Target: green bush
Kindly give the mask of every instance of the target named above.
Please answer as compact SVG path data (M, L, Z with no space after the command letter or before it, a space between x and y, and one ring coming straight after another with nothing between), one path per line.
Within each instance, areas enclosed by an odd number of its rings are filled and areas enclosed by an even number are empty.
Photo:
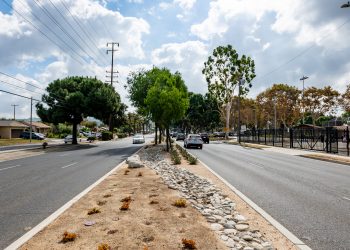
M86 139L89 141L95 141L96 139L96 137L94 136L90 136Z
M171 158L174 165L178 165L181 164L181 160L180 156L177 151L176 149L172 149L170 153L171 154Z
M101 135L102 135L102 141L107 141L113 139L113 133L109 131L103 131Z
M127 137L127 133L117 133L118 138L123 138Z
M196 165L197 163L197 158L194 157L190 155L189 156L187 159L189 164L192 165Z

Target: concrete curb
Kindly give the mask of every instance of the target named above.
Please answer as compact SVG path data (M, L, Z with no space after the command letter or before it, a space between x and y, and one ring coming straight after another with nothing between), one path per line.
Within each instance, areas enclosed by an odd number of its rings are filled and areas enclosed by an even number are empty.
M236 188L229 183L222 177L213 170L203 162L193 155L187 151L190 154L194 157L197 158L199 162L218 178L226 185L236 194L251 207L264 218L279 231L299 249L302 250L313 250L309 247L286 228L277 221L270 215L261 208L241 192Z
M20 247L29 240L35 235L51 223L69 208L76 202L90 191L104 180L115 171L123 165L126 161L124 160L114 168L91 185L61 207L52 214L37 225L14 242L4 249L5 250L14 250L19 248ZM138 151L133 154L139 153L139 149Z

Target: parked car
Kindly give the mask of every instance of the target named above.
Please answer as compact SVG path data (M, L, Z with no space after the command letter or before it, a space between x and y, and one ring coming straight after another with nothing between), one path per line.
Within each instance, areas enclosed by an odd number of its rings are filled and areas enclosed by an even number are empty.
M172 132L171 137L174 137L172 138L177 137L178 133L179 132Z
M132 139L133 139L133 144L144 143L145 143L145 139L143 135L144 134L135 134Z
M225 137L225 132L214 132L214 137Z
M185 140L185 134L183 133L177 133L176 140L177 141L181 140Z
M198 134L189 134L185 140L184 141L184 146L185 148L196 147L202 149L203 145L203 140L202 140L200 135Z
M64 143L68 144L66 143L69 143L67 142L72 143L73 139L73 136L71 135L67 135L64 139Z
M209 145L209 135L206 133L201 133L200 135L202 140L203 140L204 143L208 143Z
M45 136L39 133L36 133L32 132L32 139L40 140L44 140L45 138ZM19 137L25 139L30 139L30 132L28 131L24 131L23 133L22 131Z

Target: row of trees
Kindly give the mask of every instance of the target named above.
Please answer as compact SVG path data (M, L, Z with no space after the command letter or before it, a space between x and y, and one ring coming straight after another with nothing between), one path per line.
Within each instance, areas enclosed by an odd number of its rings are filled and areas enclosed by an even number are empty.
M284 127L288 128L294 126L304 123L308 124L319 125L335 116L340 107L344 111L346 116L350 110L350 84L347 88L346 92L342 94L335 90L330 86L326 86L322 88L310 87L305 89L304 92L296 87L285 84L274 84L273 86L258 94L255 99L241 98L241 117L242 123L252 128L256 126L260 128L264 127L269 129L275 125L270 121L274 121L275 109L276 111L276 118L277 128ZM238 113L236 104L234 111L230 115L236 118L230 126L237 127L237 119ZM238 98L236 96L235 104Z

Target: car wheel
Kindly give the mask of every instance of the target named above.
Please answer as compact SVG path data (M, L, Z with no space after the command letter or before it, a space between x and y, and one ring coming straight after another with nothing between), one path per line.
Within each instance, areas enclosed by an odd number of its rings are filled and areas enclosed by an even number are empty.
M201 149L202 149L202 146L198 147Z

